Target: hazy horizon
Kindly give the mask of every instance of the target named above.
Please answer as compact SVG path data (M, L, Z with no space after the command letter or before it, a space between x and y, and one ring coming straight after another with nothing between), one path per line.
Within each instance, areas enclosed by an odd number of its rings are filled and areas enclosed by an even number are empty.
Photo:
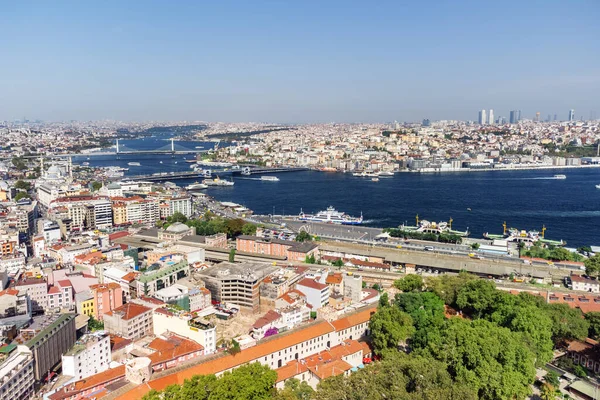
M216 4L137 2L70 3L66 2L17 2L3 5L5 35L0 40L3 58L0 69L0 120L37 119L49 121L79 120L244 122L261 121L276 123L377 122L435 120L476 120L478 109L494 109L494 115L508 118L510 109L521 110L523 118L533 118L538 111L542 120L557 113L558 120L566 120L569 109L575 109L576 119L600 116L600 23L600 2L590 0L568 3L559 1L505 2L379 2L375 4L345 1L288 3L266 2L220 2Z

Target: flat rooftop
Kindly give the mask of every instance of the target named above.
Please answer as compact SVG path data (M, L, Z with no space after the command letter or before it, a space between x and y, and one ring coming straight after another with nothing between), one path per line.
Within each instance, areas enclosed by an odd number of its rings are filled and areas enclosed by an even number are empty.
M197 272L198 275L205 277L209 277L217 279L239 277L254 277L254 279L262 279L267 276L278 270L280 268L269 263L259 262L246 262L238 263L222 262L222 263L202 271Z

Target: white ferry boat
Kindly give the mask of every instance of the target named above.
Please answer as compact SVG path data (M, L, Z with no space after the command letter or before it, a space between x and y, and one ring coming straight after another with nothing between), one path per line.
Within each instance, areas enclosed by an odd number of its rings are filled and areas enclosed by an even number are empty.
M131 166L140 166L142 165L138 162L128 162L128 165Z
M206 179L202 181L202 183L208 186L231 186L235 185L233 181L224 180L220 179L217 175L217 177L213 179Z
M555 176L554 174L554 179L566 179L566 175L562 174L556 174Z
M184 188L187 190L200 190L208 188L208 185L201 183L195 182L195 183L188 185Z
M260 179L261 181L276 182L280 181L280 179L278 177L274 176L261 176Z
M298 219L302 221L320 222L336 224L349 225L358 225L362 224L363 220L362 212L360 217L353 217L346 214L342 212L337 211L333 206L329 206L325 211L321 211L314 215L310 214L305 214L301 209Z
M600 184L595 185L596 188L599 189L600 189Z

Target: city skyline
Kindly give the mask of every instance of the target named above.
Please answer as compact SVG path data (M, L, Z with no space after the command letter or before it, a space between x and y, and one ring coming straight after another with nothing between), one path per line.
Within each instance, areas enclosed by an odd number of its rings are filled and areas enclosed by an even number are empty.
M592 39L600 34L596 21L600 7L596 2L582 2L569 10L571 18L564 18L564 3L552 1L543 5L511 2L473 7L479 3L446 4L380 3L376 6L357 2L305 3L298 5L261 3L226 5L182 3L175 9L157 4L133 3L107 3L98 9L86 4L38 4L32 7L18 3L6 6L6 30L15 34L5 36L3 44L5 62L0 67L0 120L37 119L49 121L84 120L161 121L193 120L239 122L260 121L282 123L365 122L440 120L474 120L473 109L493 109L495 117L509 118L509 110L522 109L522 119L557 113L560 120L568 120L567 110L577 109L576 120L594 115L600 108L596 94L600 88L598 43ZM474 50L481 44L502 50L498 53L485 55ZM556 49L568 47L571 57L557 57ZM585 54L585 62L572 62L576 54ZM516 41L520 46L507 46Z

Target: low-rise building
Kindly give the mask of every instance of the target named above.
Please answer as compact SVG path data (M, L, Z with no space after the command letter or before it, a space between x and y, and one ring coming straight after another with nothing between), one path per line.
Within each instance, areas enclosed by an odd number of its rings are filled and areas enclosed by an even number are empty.
M108 369L111 361L111 357L110 336L104 332L98 332L85 335L78 340L71 349L68 350L62 357L62 367L63 375L74 377L76 379L82 379L99 373Z
M261 254L277 257L284 257L291 261L304 262L307 257L313 256L318 260L318 246L310 242L299 242L246 235L241 235L236 238L236 250L243 252Z
M586 277L578 275L571 275L570 277L572 284L574 290L591 292L596 293L600 293L600 281Z
M121 287L118 283L110 282L108 283L92 285L90 287L90 293L92 297L94 318L98 320L103 320L104 314L120 307L123 305L123 292Z
M178 284L173 285L155 292L154 297L168 304L175 304L187 311L197 311L205 308L211 305L211 294L209 290L203 287L199 288L194 287L190 288L186 286Z
M152 269L143 273L138 280L133 283L136 285L137 294L143 294L149 296L153 296L157 291L175 284L178 280L189 276L190 270L189 265L184 259L179 261L169 261L158 267L158 269Z
M26 279L23 279L13 283L10 287L20 292L25 292L28 296L31 302L31 309L33 314L40 313L44 311L48 306L48 286L46 281L41 278L30 278Z
M327 284L321 283L313 279L306 278L297 283L296 288L300 291L305 294L307 303L315 309L315 310L324 306L329 303L330 288Z
M175 312L162 307L154 310L153 314L154 330L154 335L161 335L167 332L172 332L192 340L203 346L205 354L213 354L216 350L216 329L215 325L198 317L194 318L189 313Z
M127 303L122 306L104 314L104 327L107 332L113 334L129 339L137 339L153 333L152 309L135 303Z

